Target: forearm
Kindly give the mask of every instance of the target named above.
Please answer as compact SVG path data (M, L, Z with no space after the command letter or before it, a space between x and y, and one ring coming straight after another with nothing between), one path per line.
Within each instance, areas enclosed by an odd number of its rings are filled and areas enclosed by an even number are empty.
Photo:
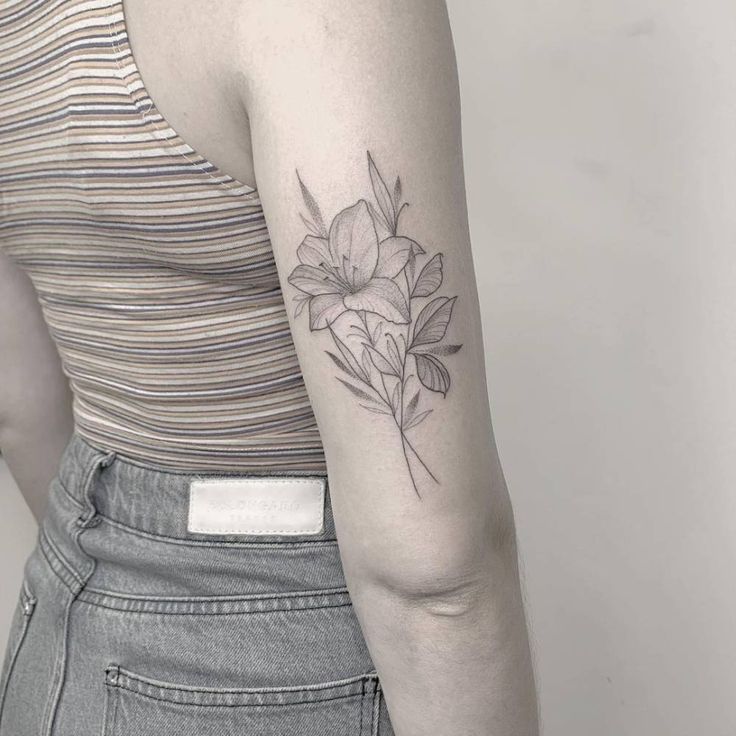
M536 736L538 732L536 697L526 625L515 557L515 544L489 554L482 576L424 594L417 591L407 594L385 587L354 581L353 601L381 681L396 736Z

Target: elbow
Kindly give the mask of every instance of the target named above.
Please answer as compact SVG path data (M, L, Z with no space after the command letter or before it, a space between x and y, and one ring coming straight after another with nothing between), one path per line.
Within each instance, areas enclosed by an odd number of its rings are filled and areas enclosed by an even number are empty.
M410 608L441 618L464 617L484 607L491 600L512 595L519 589L516 535L513 517L510 513L485 523L478 532L469 534L453 533L452 529L433 534L429 544L418 545L412 552L392 556L393 565L387 560L372 576L371 592L400 603L403 608Z

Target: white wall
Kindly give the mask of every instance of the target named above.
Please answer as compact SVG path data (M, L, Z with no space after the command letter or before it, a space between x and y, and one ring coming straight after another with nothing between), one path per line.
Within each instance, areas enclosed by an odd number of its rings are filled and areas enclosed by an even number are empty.
M502 3L483 0L450 0L463 92L468 193L485 324L490 386L498 442L516 508L547 736L731 736L735 733L736 649L734 636L736 524L736 403L734 313L736 160L736 6L726 0L520 0ZM3 560L0 626L4 624L35 529L17 497L0 476L0 552Z
M473 238L483 304L491 397L498 443L516 508L548 736L733 736L736 732L736 565L736 347L734 326L736 257L736 5L726 0L518 0L514 2L450 1L463 93L467 174Z

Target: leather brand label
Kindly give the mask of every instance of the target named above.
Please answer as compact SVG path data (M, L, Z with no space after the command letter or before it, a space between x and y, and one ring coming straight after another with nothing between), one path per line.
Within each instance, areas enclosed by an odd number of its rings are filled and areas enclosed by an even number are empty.
M288 535L317 534L323 530L324 516L325 478L279 478L275 477L253 478L224 478L198 479L190 482L189 497L188 531L206 534Z

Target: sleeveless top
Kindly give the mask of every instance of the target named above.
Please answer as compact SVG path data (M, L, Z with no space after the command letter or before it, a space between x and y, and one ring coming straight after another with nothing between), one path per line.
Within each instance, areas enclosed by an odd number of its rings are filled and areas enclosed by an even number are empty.
M218 471L272 469L324 471L323 450L294 349L258 191L230 177L191 148L164 120L145 88L128 44L122 0L0 0L0 246L31 278L72 390L76 431L92 444L162 468L200 468Z

